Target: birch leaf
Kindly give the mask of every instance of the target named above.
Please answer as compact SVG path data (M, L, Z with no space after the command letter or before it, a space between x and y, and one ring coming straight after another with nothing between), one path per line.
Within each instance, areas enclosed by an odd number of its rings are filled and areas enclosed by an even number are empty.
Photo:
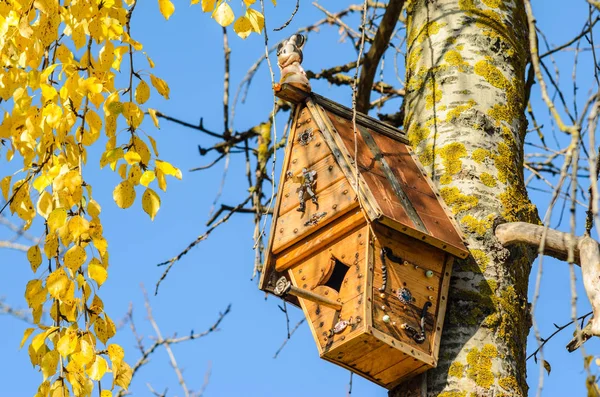
M174 5L173 4L170 0L158 0L159 8L161 13L165 18L167 21L173 13L175 9Z

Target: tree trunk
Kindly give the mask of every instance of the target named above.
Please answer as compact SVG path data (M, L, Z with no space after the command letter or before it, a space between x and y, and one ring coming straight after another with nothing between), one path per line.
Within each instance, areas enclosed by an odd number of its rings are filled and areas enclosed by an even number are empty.
M449 303L442 338L438 367L427 372L427 396L451 397L500 396L527 396L525 355L526 339L530 328L529 307L527 301L528 282L534 251L521 245L503 249L493 234L494 224L510 221L538 222L537 210L528 199L523 179L523 144L527 123L524 113L526 102L525 70L528 59L528 32L523 1L477 0L413 0L407 4L407 73L404 126L412 144L462 228L469 243L471 258L457 263L452 277ZM402 385L389 393L394 397L416 395L407 385Z

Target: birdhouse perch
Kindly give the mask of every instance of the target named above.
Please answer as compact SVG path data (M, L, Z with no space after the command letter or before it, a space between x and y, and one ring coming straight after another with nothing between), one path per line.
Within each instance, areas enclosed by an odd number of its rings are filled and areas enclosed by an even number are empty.
M356 135L353 126L351 110L314 93L298 78L288 83L283 79L275 88L277 96L294 104L293 119L286 149L265 263L260 282L260 289L278 296L302 308L322 358L344 367L386 388L392 388L401 382L436 366L445 311L453 257L466 258L468 252L452 216L409 146L403 132L361 113L356 114Z

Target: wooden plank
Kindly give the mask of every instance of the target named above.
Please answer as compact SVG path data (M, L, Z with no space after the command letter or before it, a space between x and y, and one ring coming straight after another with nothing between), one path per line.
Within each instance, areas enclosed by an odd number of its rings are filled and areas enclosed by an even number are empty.
M282 84L276 83L272 86L276 96L282 99L295 104L303 102L307 97L310 93L310 92L295 86L289 83L284 83Z
M332 153L324 140L322 131L318 127L312 115L307 111L303 117L299 118L296 122L297 129L294 135L290 140L288 144L292 146L288 167L284 168L284 171L291 170L296 174L304 168L308 168L319 161ZM306 145L299 143L299 138L305 133L312 133L312 138Z
M375 134L373 137L377 144L385 154L385 158L393 172L401 182L405 192L419 214L430 235L450 245L464 249L461 233L455 227L453 215L444 205L439 195L416 158L406 146L399 145L390 138Z
M267 284L273 270L274 265L274 261L271 254L275 235L275 222L271 222L269 238L266 252L267 254L264 267L259 280L259 289L264 291L267 286ZM281 189L278 190L272 220L277 219L278 215L278 209L281 201L282 193ZM283 164L287 169L287 164L286 162L289 158L292 145L287 145L285 149L284 159ZM301 106L297 106L294 110L293 120L297 119L305 107ZM283 186L285 176L283 172L280 176L279 185L277 186ZM295 132L295 122L290 127L290 136L294 136Z
M307 203L305 212L290 211L280 216L276 219L276 223L274 241L272 249L272 253L277 253L297 242L310 233L314 232L340 216L358 206L354 192L347 180L343 179L319 193L319 206L318 210L310 201ZM310 223L311 219L316 219L316 223Z
M442 281L440 289L438 309L436 316L436 322L435 337L432 344L432 356L434 361L433 366L437 366L438 360L444 321L447 307L448 296L454 258L453 256L447 255Z
M332 155L329 155L321 160L313 164L308 165L308 170L316 172L315 179L315 184L313 190L318 198L321 192L345 177ZM298 208L299 204L299 197L298 190L301 184L292 181L292 178L287 178L282 188L283 194L279 211L279 217L292 210ZM304 164L297 166L292 163L289 170L295 176L301 175ZM307 206L315 206L306 195L305 195Z
M323 132L323 137L336 159L347 179L354 185L356 174L353 157L348 153L342 142L338 142L334 128L324 110L310 100L307 100L307 106L313 116L319 127ZM360 173L358 173L358 193L361 204L366 213L371 220L381 217L381 212L377 204Z
M396 198L392 192L388 181L385 177L380 175L375 172L367 171L361 168L362 175L369 189L377 201L383 215L380 221L390 218L395 219L400 221L410 229L414 230L411 225L413 224L403 207L398 203ZM416 230L415 230L415 233L424 234Z
M322 228L315 232L308 238L289 248L278 255L275 266L277 271L282 271L305 259L308 256L321 249L325 246L343 237L344 232L351 232L365 223L364 215L359 208L355 209L342 216L329 224L327 228Z
M413 224L415 228L424 233L430 233L423 222L408 196L403 187L397 179L396 176L390 167L384 155L377 145L372 133L363 126L358 126L358 129L367 147L373 155L373 159L379 163L384 174L396 197ZM396 151L403 145L400 143L396 142ZM414 190L408 188L412 193Z
M364 373L374 377L381 372L409 358L407 354L393 347L386 344L383 344L377 348L372 350L357 358L353 362L348 362L350 366ZM386 379L382 379L383 383L387 383Z
M412 264L425 268L430 269L437 273L441 273L445 259L445 253L438 250L419 240L400 234L395 230L380 224L376 223L373 225L377 238L377 250L376 254L379 255L379 249L382 247L390 247L396 254ZM375 259L378 260L378 255Z
M403 131L397 129L392 126L372 117L371 117L360 112L356 112L356 119L358 123L372 128L376 128L378 132L386 135L400 142L407 144L409 143ZM352 120L353 110L330 100L317 94L313 93L311 97L313 100L328 111L332 112L348 120Z
M397 349L402 351L412 357L429 365L433 366L434 364L433 358L429 355L419 350L414 348L414 346L405 343L373 327L368 327L367 332L372 334L373 336L387 344L396 348Z
M363 332L351 338L347 338L345 343L331 349L324 354L324 356L329 358L349 365L359 359L363 356L385 344L372 336L372 335Z

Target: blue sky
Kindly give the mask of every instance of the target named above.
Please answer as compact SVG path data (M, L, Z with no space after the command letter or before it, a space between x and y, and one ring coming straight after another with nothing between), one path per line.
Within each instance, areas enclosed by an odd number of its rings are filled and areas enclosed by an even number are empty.
M185 173L182 181L170 179L167 193L161 195L162 206L154 222L142 211L139 199L129 211L117 208L112 199L112 189L121 180L108 169L98 170L100 151L90 153L89 166L84 173L94 187L94 196L102 207L102 219L111 257L108 281L99 291L108 313L115 319L121 319L132 301L137 330L145 336L147 345L154 334L146 318L140 282L149 290L154 315L164 335L183 334L207 329L230 302L233 309L221 324L220 331L200 340L172 347L190 389L198 389L203 385L205 372L209 366L213 369L205 396L345 396L350 372L319 359L316 347L307 325L302 325L277 359L271 358L286 336L285 319L274 298L266 300L251 279L253 262L252 219L247 215L235 216L176 264L157 296L153 296L154 287L163 270L155 265L178 253L206 229L204 225L221 180L223 162L207 171L191 173L186 170L211 162L211 157L198 156L197 145L208 147L215 141L199 132L162 121L160 132L147 123L143 127L157 139L161 158L172 162ZM140 1L132 25L133 37L142 42L145 50L157 64L154 73L168 82L171 89L171 101L165 101L154 93L148 106L195 124L203 116L205 127L218 132L222 127L223 54L221 28L196 6L189 7L186 2L175 2L176 10L169 22L160 17L156 1ZM32 395L42 376L30 366L27 351L17 351L26 323L7 316L1 316L0 375L2 395L21 396ZM545 357L552 365L552 374L545 377L544 396L584 396L585 375L580 352L570 354L563 348L572 335L566 330L550 342L545 350ZM553 332L553 323L562 324L570 320L569 272L565 264L545 258L542 296L535 315L543 336ZM582 0L565 7L561 1L534 1L538 22L553 44L561 44L580 30L587 7ZM233 129L239 132L264 121L272 105L268 70L264 63L253 80L246 104L237 106ZM305 50L305 66L316 71L354 58L354 53L347 44L338 44L336 28L323 28L319 34L311 34ZM24 285L32 276L24 254L7 250L0 252L0 267L6 274L0 278L0 295L16 307L25 307ZM169 387L169 395L182 395L165 351L160 349L134 379L131 389L136 395L150 395L146 382L159 392ZM264 51L262 37L254 35L244 41L231 34L232 96L247 70ZM232 157L221 203L235 205L245 196L247 187L242 158ZM300 10L291 25L281 32L269 32L271 45L287 36L298 27L322 17L320 11L303 1ZM276 8L266 2L269 29L286 21L296 2L281 2ZM119 331L116 341L125 347L127 361L132 365L139 357L131 331L127 327ZM350 104L350 89L333 88L320 82L312 85L315 91L345 104ZM354 376L353 396L387 396L386 390ZM572 68L572 53L555 57L564 81L569 82ZM531 360L528 364L529 383L532 390L537 386L538 366ZM543 213L550 198L547 194L532 192L531 197ZM582 74L580 104L593 82ZM588 306L584 291L579 288L579 313L588 312ZM291 326L303 317L300 310L291 308ZM386 59L387 80L393 80L392 59ZM587 353L598 352L598 342L592 341L586 344ZM533 103L542 115L543 109L534 86ZM589 53L581 55L580 67L589 60ZM329 2L322 5L334 10L340 5ZM282 136L283 118L278 123L278 136ZM11 166L1 163L2 173ZM577 217L582 224L583 214L581 210ZM390 106L399 106L399 101L391 101ZM530 336L530 352L535 342Z

